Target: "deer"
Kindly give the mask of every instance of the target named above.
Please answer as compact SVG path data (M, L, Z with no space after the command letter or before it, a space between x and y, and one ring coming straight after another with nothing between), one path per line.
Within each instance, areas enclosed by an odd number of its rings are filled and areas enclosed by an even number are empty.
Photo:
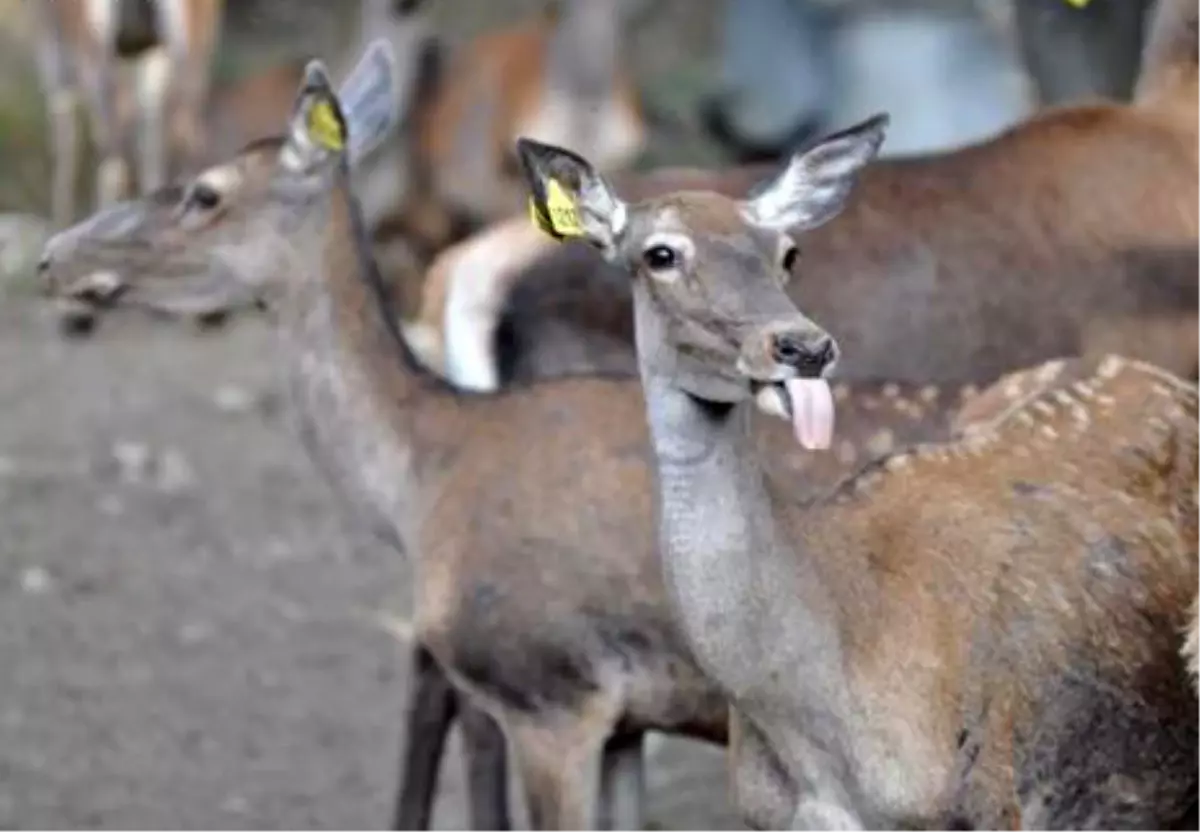
M127 195L134 173L129 160L130 145L136 142L137 178L142 194L155 190L169 179L173 162L188 167L203 151L206 140L202 110L207 99L212 60L217 44L222 14L222 0L40 0L26 4L36 26L38 74L46 96L52 155L51 214L56 227L63 228L74 218L81 149L77 118L80 103L85 105L98 158L94 195L101 207ZM140 78L132 89L120 74L120 61L129 59L139 62Z
M1065 355L1127 354L1192 378L1197 374L1197 110L1196 5L1188 0L1160 0L1154 9L1133 99L1130 103L1093 103L1047 108L991 140L953 152L877 161L867 168L838 221L807 233L802 258L806 308L837 331L848 357L840 366L841 377L984 385L1005 372ZM426 270L424 310L445 310L445 319L422 317L412 322L412 336L445 364L452 382L466 390L495 391L507 382L592 370L635 372L628 283L585 244L560 245L532 227L525 213L492 225L440 253ZM773 169L755 164L721 170L671 169L612 178L614 186L634 200L682 189L703 189L741 198ZM1113 166L1114 158L1137 159L1136 164Z
M642 735L650 728L723 743L726 708L673 634L655 554L645 433L640 392L633 378L560 380L578 400L571 409L540 387L517 387L495 400L460 393L420 367L384 301L348 176L337 168L325 117L322 101L337 113L323 73L312 69L286 139L259 139L234 159L141 200L112 207L50 241L41 273L56 292L102 307L124 304L169 311L228 294L265 296L275 310L304 443L348 504L388 506L366 519L418 563L407 747L394 824L402 828L428 827L435 775L449 725L457 717L466 730L474 823L484 829L507 826L505 752L491 717L503 725L523 773L535 826L584 826L597 802L599 815L627 828L641 823ZM947 417L961 393L884 385L863 412L861 458L919 428ZM380 103L394 100L379 58L369 51L343 104L352 162L365 157L390 126ZM308 180L281 161L321 160L323 196L293 217L279 200ZM837 479L834 460L791 453L786 430L774 432L780 464ZM319 240L320 257L295 247ZM376 463L359 466L364 441ZM296 280L295 263L316 267ZM854 463L840 447L837 465ZM323 222L340 205L337 225ZM544 454L525 453L535 440ZM579 518L577 505L595 507ZM569 473L587 468L586 481ZM521 500L505 500L516 486ZM849 419L842 434L855 435ZM558 518L553 529L541 517Z
M625 201L583 157L569 150L522 138L518 146L538 225L552 237L582 240L625 271L632 285L636 351L655 463L659 552L676 621L704 671L729 698L733 789L738 807L755 828L1040 827L1111 825L1159 828L1194 816L1198 747L1195 691L1184 672L1180 635L1196 590L1196 388L1154 367L1113 358L1088 383L1000 420L981 437L891 455L821 499L805 502L769 474L754 437L749 415L756 411L790 424L800 448L824 449L832 443L835 409L828 378L843 357L841 343L783 290L799 238L835 217L884 140L887 116L878 114L793 157L782 172L741 201L710 191L677 192L635 202Z

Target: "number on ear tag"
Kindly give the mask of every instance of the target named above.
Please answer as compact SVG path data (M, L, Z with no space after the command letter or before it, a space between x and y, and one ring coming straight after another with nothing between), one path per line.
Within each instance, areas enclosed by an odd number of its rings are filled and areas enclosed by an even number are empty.
M546 186L545 211L531 198L530 203L530 213L533 223L544 232L558 238L579 237L584 236L585 232L580 222L575 204L558 182L550 178Z
M308 125L309 131L314 140L328 150L339 151L343 149L345 142L344 130L331 105L328 101L321 101L314 104L309 111L308 118Z

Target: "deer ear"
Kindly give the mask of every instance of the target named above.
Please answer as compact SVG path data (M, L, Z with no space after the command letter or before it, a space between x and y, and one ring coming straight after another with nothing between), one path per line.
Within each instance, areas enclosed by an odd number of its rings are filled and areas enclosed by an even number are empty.
M393 130L401 116L396 98L395 72L396 58L391 44L385 39L379 38L368 45L359 61L344 79L337 94L349 133L347 153L350 165L354 166L375 149Z
M517 154L531 195L530 204L531 217L536 226L557 239L577 238L589 242L607 253L612 251L626 224L627 210L625 205L587 161L571 151L525 138L517 140Z
M760 186L743 204L743 210L750 222L773 229L801 231L816 227L831 219L840 212L860 170L875 157L884 139L889 117L885 114L879 114L852 127L827 137L810 149L794 155L784 170L773 179Z
M280 156L280 163L291 170L309 171L318 165L340 157L345 151L348 139L348 131L344 116L323 63L313 59L306 67L303 83L295 101L287 139Z

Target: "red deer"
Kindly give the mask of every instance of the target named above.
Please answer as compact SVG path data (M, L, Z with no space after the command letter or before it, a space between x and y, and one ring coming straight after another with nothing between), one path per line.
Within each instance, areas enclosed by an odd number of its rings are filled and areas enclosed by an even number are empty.
M746 200L693 190L628 203L578 154L527 139L518 144L540 226L557 238L581 238L626 272L632 283L637 354L655 463L660 557L675 618L702 669L729 698L734 790L740 808L756 828L847 829L913 827L1163 827L1192 821L1197 783L1197 702L1181 656L1181 636L1198 579L1195 534L1197 389L1156 368L1112 357L1088 381L1018 409L972 437L891 455L818 500L800 501L764 459L749 417L756 410L790 424L799 445L811 451L832 445L835 407L827 377L843 355L836 338L794 305L784 288L802 233L834 218L883 140L886 118L876 117L816 144ZM806 271L799 267L797 296L806 296Z

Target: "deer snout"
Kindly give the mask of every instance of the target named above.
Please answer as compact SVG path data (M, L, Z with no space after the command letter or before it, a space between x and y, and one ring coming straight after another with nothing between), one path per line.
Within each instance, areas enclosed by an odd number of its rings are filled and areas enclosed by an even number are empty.
M80 273L64 268L64 260L70 259L56 256L61 248L58 235L47 242L37 267L38 278L43 292L48 295L80 301L95 305L103 305L113 301L126 289L126 282L116 270L100 268L90 269Z
M839 352L837 344L831 336L812 327L803 329L774 332L769 337L769 352L772 359L778 364L793 369L800 378L819 378L834 366L837 360Z

